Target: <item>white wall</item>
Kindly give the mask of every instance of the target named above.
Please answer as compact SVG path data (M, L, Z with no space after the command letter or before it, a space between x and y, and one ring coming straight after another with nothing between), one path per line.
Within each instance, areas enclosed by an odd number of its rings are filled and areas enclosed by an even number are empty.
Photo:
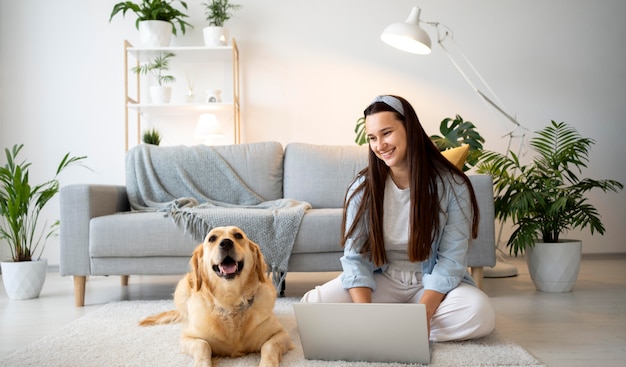
M239 43L241 58L243 141L306 142L320 144L353 144L353 124L374 95L393 92L411 100L428 132L437 133L440 120L458 114L474 123L486 140L486 149L504 151L509 125L477 98L437 45L430 56L415 56L390 48L378 39L387 24L405 19L414 4L422 8L422 19L442 22L455 32L455 39L507 107L530 132L543 128L551 120L566 121L597 142L591 157L593 164L583 174L595 178L611 178L626 183L626 170L619 151L626 133L626 68L626 27L621 19L626 12L626 1L560 0L546 1L450 0L393 1L333 0L303 1L279 0L238 0L244 6L227 25ZM32 161L32 180L49 179L63 154L87 155L90 170L73 168L61 176L62 185L77 183L124 184L123 39L138 43L133 14L107 22L115 0L99 1L59 0L52 2L37 0L0 0L0 146L4 148L20 142L25 144L24 157ZM600 212L607 229L605 237L573 232L567 236L584 239L584 253L626 253L626 193L605 195L594 193L589 196ZM193 30L175 40L175 45L201 45L201 29L205 24L200 0L188 0ZM59 239L49 241L45 255L53 265L58 263ZM58 217L58 197L45 213L51 222Z

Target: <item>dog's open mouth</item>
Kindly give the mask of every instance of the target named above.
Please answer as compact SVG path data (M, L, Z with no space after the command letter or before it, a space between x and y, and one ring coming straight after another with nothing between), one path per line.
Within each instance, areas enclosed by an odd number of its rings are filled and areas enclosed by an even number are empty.
M236 262L232 257L228 256L219 264L213 265L213 269L217 275L226 279L234 279L242 270L244 265L243 261Z

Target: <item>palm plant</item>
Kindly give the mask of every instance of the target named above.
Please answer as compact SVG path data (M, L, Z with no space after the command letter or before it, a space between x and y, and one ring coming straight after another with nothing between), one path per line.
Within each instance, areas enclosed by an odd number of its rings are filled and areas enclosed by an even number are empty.
M174 57L176 54L169 52L165 53L161 53L151 61L149 62L132 68L132 71L138 74L145 75L150 74L154 76L157 80L160 87L164 84L173 83L175 80L174 76L170 75L164 75L163 72L169 70L169 66L170 58Z
M38 231L38 221L41 210L59 191L58 175L67 167L81 161L87 157L72 157L68 152L63 158L57 169L55 176L50 180L38 185L31 186L29 179L29 170L31 163L24 161L17 163L18 154L23 147L23 144L13 146L12 150L5 149L7 163L0 170L0 215L1 219L0 226L0 239L6 240L11 250L11 256L14 262L31 261L34 257L38 259L45 246L46 240L57 232L59 220L49 226L45 223L42 229ZM39 256L35 255L39 248Z
M491 174L494 180L496 216L503 221L510 218L514 225L514 230L506 245L514 255L523 254L526 247L533 247L536 239L542 239L546 243L558 242L561 234L569 230L589 228L592 233L604 234L605 229L597 209L589 203L584 194L597 187L604 192L617 192L623 188L622 184L614 180L605 179L599 180L578 177L589 161L588 157L590 149L595 142L593 139L583 137L572 127L563 122L557 123L553 120L550 125L536 133L529 143L532 149L538 154L530 164L522 165L518 156L509 151L511 157L495 152L484 152L477 167L477 172Z
M206 20L208 20L211 26L222 27L224 26L225 21L229 20L232 16L232 11L240 10L241 5L229 3L229 0L211 0L204 3Z
M141 3L135 3L131 1L124 1L114 5L109 21L121 11L123 17L129 11L134 12L137 17L135 24L137 29L139 29L139 22L149 20L158 20L167 22L172 24L172 34L177 35L176 24L184 35L187 27L193 26L184 20L188 15L177 9L173 5L174 1L180 3L183 8L187 11L187 6L186 2L179 0L142 0Z

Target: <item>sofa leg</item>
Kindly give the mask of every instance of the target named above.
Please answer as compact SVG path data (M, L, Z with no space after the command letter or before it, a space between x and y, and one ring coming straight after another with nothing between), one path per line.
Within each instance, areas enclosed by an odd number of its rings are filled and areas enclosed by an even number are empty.
M129 276L127 275L122 275L121 278L121 285L124 286L128 286Z
M483 288L483 276L484 268L482 267L471 267L471 274L478 288L482 290Z
M73 278L74 282L75 304L76 307L83 307L85 298L86 276L78 276L74 275Z
M285 297L286 282L286 278L282 281L280 292L280 297ZM282 278L284 275L284 273L282 272L280 274Z

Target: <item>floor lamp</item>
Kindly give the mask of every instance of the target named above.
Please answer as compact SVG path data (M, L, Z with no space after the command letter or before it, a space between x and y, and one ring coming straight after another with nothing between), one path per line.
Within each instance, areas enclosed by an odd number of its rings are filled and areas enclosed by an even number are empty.
M526 129L518 122L516 118L507 112L498 98L459 47L454 43L452 30L438 22L432 22L420 21L421 8L413 7L408 18L403 22L394 23L385 28L380 38L390 46L412 54L426 55L430 53L432 48L431 38L425 30L420 27L420 23L434 27L437 32L437 42L446 54L451 62L474 91L480 96L481 100L489 106L491 111L497 111L507 121L513 125L508 133L502 137L508 137L507 154L510 150L513 139L521 139L518 151L518 157L522 152ZM517 269L514 265L506 263L502 257L503 252L500 246L500 241L504 222L501 224L496 244L497 260L495 267L484 269L484 277L505 277L517 275ZM464 69L446 46L444 42L450 43L469 71L464 71ZM477 85L481 85L482 91Z

